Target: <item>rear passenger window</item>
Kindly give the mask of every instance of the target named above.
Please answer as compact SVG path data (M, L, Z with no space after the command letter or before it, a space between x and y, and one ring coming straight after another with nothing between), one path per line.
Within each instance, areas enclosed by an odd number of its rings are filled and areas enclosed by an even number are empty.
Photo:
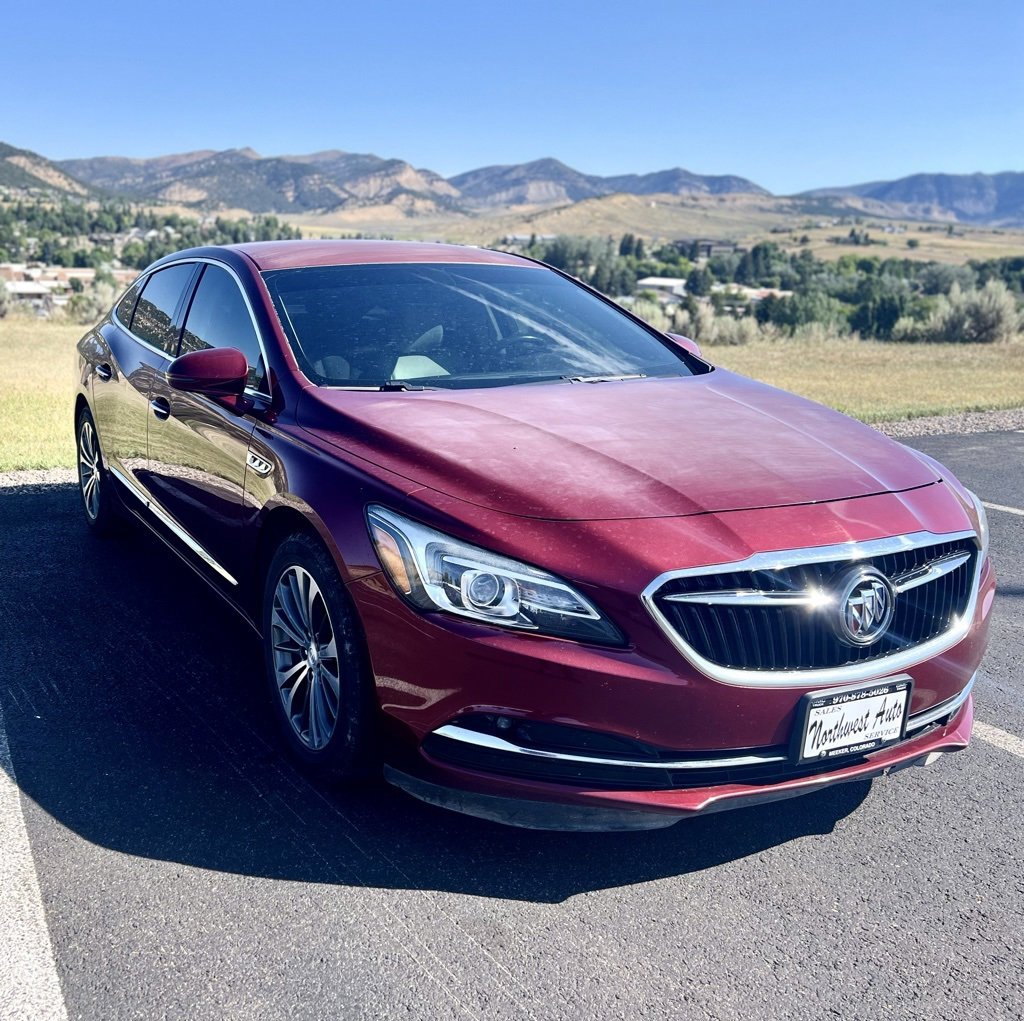
M175 320L175 313L184 290L189 283L195 270L194 262L172 266L155 272L148 279L139 298L131 324L131 330L137 336L173 357L176 355L181 322Z
M139 295L140 286L137 280L128 290L117 304L116 309L116 314L121 323L130 330L132 318Z
M265 375L265 368L257 334L246 304L238 285L230 273L218 265L208 264L205 268L189 310L181 343L181 353L213 347L224 348L232 347L241 350L246 357L249 368L247 385L254 389L259 389Z

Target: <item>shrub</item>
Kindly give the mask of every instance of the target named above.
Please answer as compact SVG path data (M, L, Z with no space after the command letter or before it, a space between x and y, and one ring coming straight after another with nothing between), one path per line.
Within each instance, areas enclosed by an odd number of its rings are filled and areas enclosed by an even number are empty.
M70 298L66 307L66 314L73 322L85 325L95 324L109 309L117 295L113 285L103 282L84 292L75 294Z
M963 290L957 282L953 284L948 295L940 295L928 315L922 319L904 317L898 320L892 330L892 339L897 341L920 342L978 343L985 344L1009 342L1016 338L1022 326L1022 318L1013 295L1001 280L990 279L982 289Z

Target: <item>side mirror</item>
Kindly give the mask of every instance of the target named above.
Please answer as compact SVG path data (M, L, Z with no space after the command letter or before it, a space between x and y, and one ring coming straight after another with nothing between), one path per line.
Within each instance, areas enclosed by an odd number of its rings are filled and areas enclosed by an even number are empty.
M701 347L693 340L684 336L668 333L669 339L695 356L701 357Z
M240 350L233 348L208 348L184 354L172 361L167 371L168 382L174 389L217 397L234 396L242 393L246 384L248 369L246 357Z

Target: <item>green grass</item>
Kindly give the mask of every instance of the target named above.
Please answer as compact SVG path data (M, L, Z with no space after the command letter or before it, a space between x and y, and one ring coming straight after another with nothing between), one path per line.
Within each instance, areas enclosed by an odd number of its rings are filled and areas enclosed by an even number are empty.
M944 345L903 345L837 340L795 340L757 343L738 347L707 347L704 352L712 362L806 396L871 422L972 410L990 410L1024 406L1024 343L998 346ZM0 321L0 471L74 465L74 449L72 416L76 341L85 332L82 326L10 316Z
M76 343L86 330L83 326L56 323L10 315L0 321L0 471L73 465L75 456L73 413Z

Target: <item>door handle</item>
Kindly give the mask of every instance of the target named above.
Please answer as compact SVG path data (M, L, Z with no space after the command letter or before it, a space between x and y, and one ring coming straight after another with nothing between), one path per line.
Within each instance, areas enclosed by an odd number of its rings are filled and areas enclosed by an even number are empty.
M105 381L109 381L112 377L113 374L111 366L107 363L102 363L96 366L96 373L100 380Z
M168 401L162 397L158 397L150 400L150 406L155 416L161 420L166 420L170 415L170 406Z

